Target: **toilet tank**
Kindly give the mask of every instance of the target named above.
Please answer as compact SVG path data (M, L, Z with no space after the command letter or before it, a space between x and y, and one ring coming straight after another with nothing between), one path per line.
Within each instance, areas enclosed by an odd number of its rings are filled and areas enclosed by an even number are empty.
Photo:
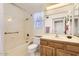
M36 44L40 44L40 38L38 37L33 37L33 43Z

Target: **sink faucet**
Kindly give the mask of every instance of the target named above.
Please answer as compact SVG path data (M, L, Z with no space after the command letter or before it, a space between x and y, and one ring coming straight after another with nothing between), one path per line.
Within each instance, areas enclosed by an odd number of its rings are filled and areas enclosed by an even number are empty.
M56 34L56 37L58 37L58 34Z
M56 37L58 37L57 31L56 33L55 31Z

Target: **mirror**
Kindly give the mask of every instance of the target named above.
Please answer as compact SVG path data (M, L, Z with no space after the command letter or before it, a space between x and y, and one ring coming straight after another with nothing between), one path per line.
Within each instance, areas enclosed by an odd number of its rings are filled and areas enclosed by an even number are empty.
M49 17L46 18L45 20L45 31L46 33L60 34L60 35L75 35L75 36L79 36L79 3L72 4L67 7L67 10L64 9L64 11L63 11L63 8L66 8L66 7L62 7L61 9L59 8L55 10L55 9L54 10L49 10L49 11L47 11L49 13L47 14ZM60 10L56 12L56 10ZM55 11L55 12L54 12ZM49 15L48 14L49 14Z
M74 34L74 35L79 37L79 20L77 19L75 19L74 22L74 31L75 29Z
M55 29L54 28L55 34L64 34L64 29L63 20L57 20L59 21L54 21L54 27Z

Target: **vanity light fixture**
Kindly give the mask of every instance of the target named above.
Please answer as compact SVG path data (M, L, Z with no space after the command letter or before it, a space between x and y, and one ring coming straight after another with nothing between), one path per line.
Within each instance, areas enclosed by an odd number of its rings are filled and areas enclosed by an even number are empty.
M57 4L46 7L46 10L49 10L61 7L69 4L70 3L61 3Z

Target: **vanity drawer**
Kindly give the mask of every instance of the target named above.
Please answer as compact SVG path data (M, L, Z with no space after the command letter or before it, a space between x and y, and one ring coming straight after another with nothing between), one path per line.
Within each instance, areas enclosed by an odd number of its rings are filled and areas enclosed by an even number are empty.
M41 45L47 45L47 40L45 40L41 39L40 42Z
M68 50L79 53L79 46L69 45L67 45L66 48Z
M58 42L48 41L48 45L52 47L64 49L64 47L65 45L61 43Z
M61 49L57 49L56 52L57 52L57 56L77 56L79 55L73 52Z

